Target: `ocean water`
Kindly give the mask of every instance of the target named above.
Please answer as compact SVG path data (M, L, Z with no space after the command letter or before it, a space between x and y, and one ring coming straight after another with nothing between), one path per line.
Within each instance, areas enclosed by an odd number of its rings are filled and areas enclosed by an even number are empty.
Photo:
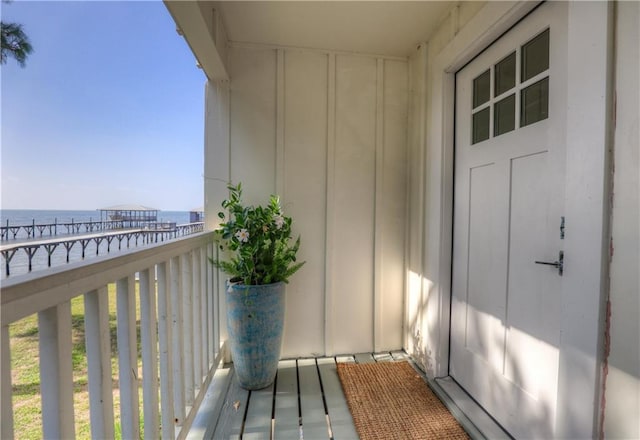
M45 224L77 223L101 220L101 213L97 210L79 211L61 210L24 210L0 209L0 227ZM28 258L26 252L21 249L15 253L10 262L10 277L28 273ZM104 239L97 250L95 242L91 241L85 250L85 260L96 256L97 252L100 256L115 254L118 250L118 242L115 238L110 245L110 250L107 254L107 243ZM186 211L158 211L157 222L174 222L178 225L190 223L190 213ZM48 269L48 256L46 251L42 246L35 254L32 260L32 272ZM66 263L67 254L65 247L60 244L51 255L51 268ZM25 230L21 228L15 238L11 232L6 240L1 240L0 247L29 239ZM68 237L65 227L57 226L58 235L51 236L48 229L44 231L40 238L40 232L36 230L36 239L47 239ZM80 243L76 243L71 249L69 256L69 262L82 261L82 251ZM4 253L0 258L0 279L6 279L6 259ZM126 250L126 238L122 243L122 249ZM130 246L135 247L133 239Z

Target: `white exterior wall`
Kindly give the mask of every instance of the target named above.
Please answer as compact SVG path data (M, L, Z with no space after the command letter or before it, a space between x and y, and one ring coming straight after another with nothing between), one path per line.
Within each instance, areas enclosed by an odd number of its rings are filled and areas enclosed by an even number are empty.
M614 140L614 156L612 234L612 248L610 297L611 309L610 340L610 354L608 360L608 374L606 378L604 432L606 438L617 439L640 439L640 136L639 132L640 112L640 2L621 2L617 5L616 32L616 78L615 86L617 98L616 121Z
M225 197L224 181L242 182L246 201L253 204L264 203L270 194L279 193L286 213L294 218L294 232L303 236L299 258L308 263L292 278L288 288L283 357L396 349L402 346L406 204L406 146L408 65L406 60L292 49L230 45L227 60L230 83L208 84L206 176L206 218L215 218L221 200Z

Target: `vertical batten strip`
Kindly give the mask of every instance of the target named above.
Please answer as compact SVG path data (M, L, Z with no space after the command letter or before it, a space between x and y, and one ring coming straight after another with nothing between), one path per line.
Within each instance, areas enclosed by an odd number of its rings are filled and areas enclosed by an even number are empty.
M285 141L284 141L285 127L285 66L284 68L285 54L284 49L278 49L276 52L277 56L276 61L276 171L276 191L284 200L285 194Z
M90 411L91 433L92 438L114 438L113 390L111 360L111 352L109 318L108 292L107 285L99 289L84 294L85 320L85 335L87 359L88 385L90 404Z
M159 434L158 417L158 373L157 330L155 274L155 267L140 272L139 276L141 337L143 380L143 392L144 438L157 438Z
M133 275L116 281L117 297L117 336L119 371L120 405L122 434L122 438L139 438L139 405L137 353L135 287Z
M193 311L192 270L190 253L180 255L182 274L181 298L182 302L182 323L183 333L182 337L183 351L183 355L184 397L186 406L192 406L194 399L193 354Z
M2 333L1 340L0 370L1 380L0 388L1 392L0 438L14 438L13 425L12 383L11 374L11 352L10 345L9 326L3 325L1 329Z
M42 410L43 438L48 439L75 439L74 424L73 394L72 342L70 301L67 301L38 313L39 346L40 364L40 384L42 400Z
M411 73L413 102L411 107L413 112L412 121L415 126L411 129L413 137L409 154L409 177L411 184L411 201L408 205L410 210L413 205L413 211L409 210L409 228L407 236L409 250L408 255L408 268L406 282L407 287L406 304L407 302L406 342L405 346L413 355L421 352L424 347L420 346L423 333L423 304L425 304L424 291L424 278L420 275L423 271L411 272L417 268L422 269L427 249L424 242L426 224L425 220L426 208L426 198L428 181L425 171L430 163L425 150L427 127L427 74L428 46L422 43L414 60L414 66Z
M168 278L170 262L166 262L157 265L158 299L158 326L160 373L161 413L161 427L163 439L171 439L175 437L174 418L173 378L172 339L172 325L171 300L169 291L170 285Z
M194 383L196 390L201 387L203 375L202 364L203 352L202 348L201 317L201 310L200 273L200 266L199 249L194 249L191 253L192 279L192 308L191 308L193 327L193 367Z
M426 277L429 247L426 242L429 233L428 228L430 223L428 211L428 201L431 184L431 177L427 171L433 162L438 163L443 167L445 163L432 156L432 149L426 148L428 133L428 122L431 117L427 103L427 99L431 99L429 95L430 89L429 75L431 71L428 61L429 60L428 45L420 52L420 71L423 77L420 83L419 102L419 114L418 163L420 164L417 174L420 180L419 193L419 226L418 237L420 245L419 263L418 267L423 271L419 277L419 328L417 353L427 351L428 343L419 339L425 336L430 337L434 332L429 327L429 317L427 311L427 306L429 299L431 281ZM449 101L445 100L441 108L444 115L454 114L454 109L449 107ZM440 303L440 296L436 295L434 299L438 304L429 305L429 310L442 310ZM449 211L450 215L448 218L445 210L440 206L441 220L453 219L453 210ZM445 118L451 126L443 132L454 132L453 118ZM441 347L446 346L445 353L448 351L448 340L436 346ZM438 330L438 338L444 336L448 338L448 331L445 336ZM453 177L449 180L444 178L443 181L453 183ZM449 150L453 156L453 147ZM451 143L445 145L453 145L453 140ZM445 190L442 194L449 193ZM450 194L454 194L452 188ZM445 242L441 239L440 244ZM444 358L448 354L443 354Z
M171 314L171 323L172 327L171 332L172 341L171 345L173 385L174 411L174 421L177 426L181 426L185 417L185 399L183 383L184 382L183 371L183 340L182 311L181 290L182 282L181 257L172 257L170 267L170 292Z
M407 106L407 157L405 179L405 223L404 246L404 291L403 326L402 347L410 351L409 344L411 339L409 336L411 329L410 323L411 309L411 303L410 299L411 293L410 275L411 271L411 249L412 245L410 239L411 235L412 215L411 207L413 187L412 183L413 169L412 161L413 155L415 117L414 100L417 76L414 72L414 66L416 63L415 54L410 57L408 64L408 88L409 92ZM418 46L418 51L424 43Z
M374 263L373 336L374 351L378 351L381 346L383 330L383 234L384 198L384 59L377 59L376 99L376 122L375 145L375 181L374 216Z
M326 173L327 177L326 184L326 234L325 259L325 354L333 354L333 279L332 277L334 237L335 163L336 123L336 56L333 52L328 55L327 120L327 156Z

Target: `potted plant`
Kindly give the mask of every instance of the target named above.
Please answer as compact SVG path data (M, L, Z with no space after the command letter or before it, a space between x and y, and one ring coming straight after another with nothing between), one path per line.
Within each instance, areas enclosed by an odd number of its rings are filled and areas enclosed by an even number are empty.
M300 245L300 236L292 243L291 218L284 216L278 196L271 195L267 206L244 206L242 202L242 188L240 182L237 186L229 185L230 197L222 202L222 208L228 211L217 214L223 221L216 233L216 240L225 259L211 260L213 264L231 276L226 290L227 324L234 367L241 387L252 390L267 387L274 381L280 357L285 307L285 286L290 276L299 270L305 262L296 262L296 254Z

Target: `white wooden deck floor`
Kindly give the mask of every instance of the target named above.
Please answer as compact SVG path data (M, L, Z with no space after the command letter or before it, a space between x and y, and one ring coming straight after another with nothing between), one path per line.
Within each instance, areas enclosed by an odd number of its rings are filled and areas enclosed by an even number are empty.
M226 377L227 389L217 422L210 419L206 437L217 440L222 439L270 440L277 439L302 439L311 440L322 439L349 440L358 438L336 371L336 362L354 362L363 363L407 359L407 355L402 351L383 353L301 359L284 360L280 362L276 380L271 387L256 391L248 391L240 388L233 378L233 366L225 367L222 372Z

